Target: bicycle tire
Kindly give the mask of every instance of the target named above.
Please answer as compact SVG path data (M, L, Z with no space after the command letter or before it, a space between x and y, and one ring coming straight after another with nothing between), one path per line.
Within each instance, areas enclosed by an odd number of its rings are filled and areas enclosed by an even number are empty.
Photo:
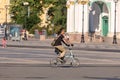
M54 58L50 60L50 66L52 67L56 67L57 66L57 62L56 58Z
M80 63L78 58L74 58L70 64L71 65L74 67L77 67L81 64Z

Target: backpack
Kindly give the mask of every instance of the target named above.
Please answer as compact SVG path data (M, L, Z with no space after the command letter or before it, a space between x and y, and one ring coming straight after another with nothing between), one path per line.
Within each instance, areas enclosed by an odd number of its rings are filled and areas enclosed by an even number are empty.
M52 42L51 41L51 46L55 46L55 44L56 40L60 37L59 36L55 38L54 38Z

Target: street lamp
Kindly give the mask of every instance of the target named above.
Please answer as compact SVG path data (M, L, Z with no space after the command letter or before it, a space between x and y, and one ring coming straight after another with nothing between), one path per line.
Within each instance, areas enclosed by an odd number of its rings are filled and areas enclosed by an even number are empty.
M27 10L28 12L28 7L29 3L27 2L23 2L23 4L26 8L25 19L24 27L26 30L27 25L26 27L27 22L26 24L27 20L27 12L28 14Z
M117 40L116 33L116 8L118 1L119 0L114 0L115 6L115 12L114 25L114 31L113 40L113 44L117 44Z
M8 8L8 5L5 5L6 14L5 18L5 22L7 26L7 16L8 10L7 12Z
M82 18L82 32L81 39L81 43L85 43L84 36L84 5L88 4L89 1L87 0L78 0L78 4L82 4L83 5Z
M8 20L7 22L8 13L8 9L9 5L5 5L6 14L5 17L5 36L6 40L8 36L7 33L7 24Z

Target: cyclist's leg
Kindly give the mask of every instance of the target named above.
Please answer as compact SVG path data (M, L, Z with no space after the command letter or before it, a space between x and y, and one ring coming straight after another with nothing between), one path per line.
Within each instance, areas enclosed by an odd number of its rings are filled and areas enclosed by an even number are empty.
M59 49L55 47L55 53L58 55L60 55L60 50Z
M60 56L61 58L65 56L66 51L64 47L62 46L56 46L56 48L58 48L61 52Z

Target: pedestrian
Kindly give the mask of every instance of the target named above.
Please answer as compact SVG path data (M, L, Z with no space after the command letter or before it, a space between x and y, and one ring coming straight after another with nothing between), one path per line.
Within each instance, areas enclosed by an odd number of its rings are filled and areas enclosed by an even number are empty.
M7 43L6 39L7 38L3 37L2 42L2 47L5 48Z
M25 29L24 36L24 40L27 40L27 33Z

